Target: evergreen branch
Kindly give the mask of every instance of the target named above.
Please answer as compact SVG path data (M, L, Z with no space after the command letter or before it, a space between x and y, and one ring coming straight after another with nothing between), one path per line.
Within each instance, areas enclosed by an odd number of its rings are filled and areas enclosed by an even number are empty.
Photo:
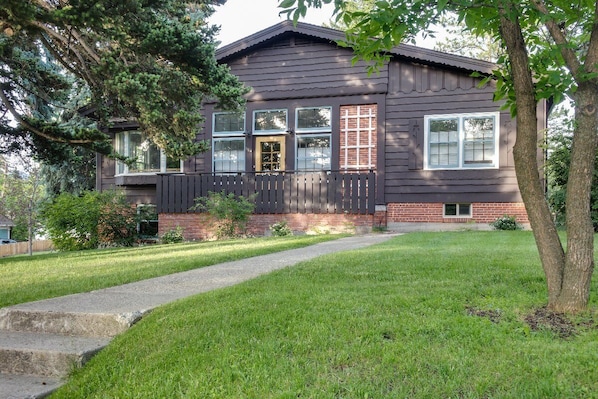
M0 99L7 109L11 114L16 121L20 124L27 130L33 133L50 141L74 145L78 145L94 143L96 140L72 139L67 139L47 134L41 130L32 125L22 118L21 116L13 106L11 102L2 88L0 91Z

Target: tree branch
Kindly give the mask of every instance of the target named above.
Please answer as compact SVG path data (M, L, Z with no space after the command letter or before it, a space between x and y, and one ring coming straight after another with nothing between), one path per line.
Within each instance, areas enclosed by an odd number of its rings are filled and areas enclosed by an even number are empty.
M546 17L548 17L545 24L551 36L559 47L561 54L565 61L567 67L571 72L573 77L578 83L582 80L580 75L582 71L582 65L575 53L571 48L568 40L556 21L552 18L550 18L550 13L543 0L531 0L532 5L542 14Z

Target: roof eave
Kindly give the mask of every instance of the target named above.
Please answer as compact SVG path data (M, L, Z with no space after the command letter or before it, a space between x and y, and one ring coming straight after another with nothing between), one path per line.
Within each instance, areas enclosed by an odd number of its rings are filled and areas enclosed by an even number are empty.
M333 29L299 22L295 25L292 21L286 20L275 25L220 48L216 52L216 59L222 62L261 44L287 33L295 33L336 43L345 39L344 32ZM408 59L415 62L458 69L473 72L478 72L489 76L496 67L494 63L428 49L405 44L401 44L392 49L388 53L399 58Z

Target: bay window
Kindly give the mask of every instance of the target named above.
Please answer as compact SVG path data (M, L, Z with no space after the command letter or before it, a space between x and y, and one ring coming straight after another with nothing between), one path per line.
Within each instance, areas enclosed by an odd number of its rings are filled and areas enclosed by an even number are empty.
M126 164L122 161L117 162L116 170L116 174L154 173L172 171L177 172L181 170L181 163L179 160L167 157L162 150L149 140L145 134L139 131L123 131L115 134L115 150L121 155L133 159L132 164Z

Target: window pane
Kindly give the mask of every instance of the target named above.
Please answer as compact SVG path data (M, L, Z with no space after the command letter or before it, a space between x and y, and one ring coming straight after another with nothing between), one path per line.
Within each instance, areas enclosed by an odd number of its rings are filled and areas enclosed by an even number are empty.
M166 162L166 170L169 171L177 171L177 172L181 170L181 161L177 159L169 157L167 157Z
M267 111L255 111L254 116L254 131L258 132L263 131L271 131L284 132L288 130L287 125L287 110L269 110Z
M221 140L215 139L213 145L214 173L224 173L243 172L245 168L245 140L243 139L228 140L220 139Z
M459 216L470 216L471 214L470 209L471 205L469 204L459 204L458 207L459 208L458 211Z
M160 172L160 151L157 146L144 137L146 136L139 132L129 132L129 156L135 159L134 165L129 166L129 172Z
M445 212L445 216L456 216L457 214L457 204L445 204L444 207Z
M490 164L494 163L495 152L495 123L493 117L473 118L464 118L464 164Z
M124 132L119 132L121 133L116 133L115 138L115 151L119 154L125 156L127 155L126 152L125 142L126 138L126 133ZM118 161L117 164L116 170L116 174L121 174L125 173L125 164L122 162Z
M297 139L297 170L329 170L331 163L331 139L329 135L324 136L299 136Z
M245 117L244 113L239 114L237 113L216 113L213 115L214 121L214 133L228 133L233 132L237 133L244 132L245 128Z
M320 108L306 108L297 110L297 129L300 130L327 130L331 128L331 107L322 107Z
M433 167L457 167L459 164L459 146L458 119L438 119L429 121L429 131L428 164Z
M158 216L156 206L151 204L141 204L137 206L137 210L139 217L139 221L138 230L140 237L154 237L158 235Z

